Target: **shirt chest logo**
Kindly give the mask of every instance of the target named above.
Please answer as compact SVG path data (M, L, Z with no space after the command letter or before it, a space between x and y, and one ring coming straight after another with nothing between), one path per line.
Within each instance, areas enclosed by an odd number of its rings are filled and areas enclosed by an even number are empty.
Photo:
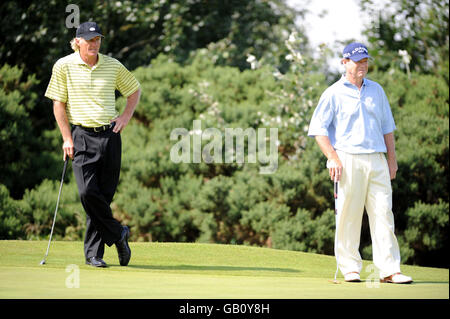
M373 108L375 107L375 103L373 103L373 98L371 97L366 97L364 101L364 104L367 105L365 106L369 108Z

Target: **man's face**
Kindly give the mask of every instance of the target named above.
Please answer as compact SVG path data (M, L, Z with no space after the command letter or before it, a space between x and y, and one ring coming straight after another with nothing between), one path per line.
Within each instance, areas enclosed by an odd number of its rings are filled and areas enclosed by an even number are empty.
M91 57L96 57L99 52L99 51L101 44L101 38L102 37L98 36L86 41L84 38L77 38L77 43L80 49L80 53L82 56Z
M346 72L351 75L355 78L364 78L368 71L368 58L364 58L356 62L350 59L344 59L343 62L344 66L345 64Z

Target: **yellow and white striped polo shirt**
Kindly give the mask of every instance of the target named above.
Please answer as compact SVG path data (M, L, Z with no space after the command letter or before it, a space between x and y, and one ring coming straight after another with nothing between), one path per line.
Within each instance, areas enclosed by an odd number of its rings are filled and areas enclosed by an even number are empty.
M96 127L109 124L111 120L118 116L118 112L115 106L115 90L117 89L123 96L127 97L135 92L139 89L140 85L134 75L130 72L117 60L113 58L99 53L97 64L91 68L82 60L78 51L58 60L53 67L52 75L45 94L50 99L66 103L66 111L69 122L75 125L81 125L87 127Z

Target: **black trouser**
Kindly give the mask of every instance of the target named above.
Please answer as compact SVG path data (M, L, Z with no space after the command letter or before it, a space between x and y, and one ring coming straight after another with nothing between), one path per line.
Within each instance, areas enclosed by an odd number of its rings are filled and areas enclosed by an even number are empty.
M104 244L110 246L121 239L122 225L114 218L110 207L119 179L121 160L121 138L120 133L113 133L112 128L102 132L94 132L88 131L79 126L72 127L72 134L74 145L74 157L72 166L76 179L80 197L83 206L86 213L86 231L84 245L85 258L96 257L103 258L104 250Z

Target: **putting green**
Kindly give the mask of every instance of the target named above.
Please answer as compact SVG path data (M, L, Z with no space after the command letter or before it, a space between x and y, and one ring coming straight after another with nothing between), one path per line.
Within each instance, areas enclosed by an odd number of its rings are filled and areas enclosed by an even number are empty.
M83 242L52 242L46 265L39 265L47 248L47 241L0 241L0 298L29 298L33 299L60 298L134 298L167 299L243 299L324 299L345 298L444 299L449 299L449 270L402 265L402 272L413 277L414 283L407 285L379 284L378 273L369 261L364 262L361 283L345 283L340 276L341 285L330 283L334 276L335 266L335 257L315 254L245 246L184 243L130 243L132 258L128 267L119 266L115 247L106 248L104 259L110 268L98 269L84 264Z

